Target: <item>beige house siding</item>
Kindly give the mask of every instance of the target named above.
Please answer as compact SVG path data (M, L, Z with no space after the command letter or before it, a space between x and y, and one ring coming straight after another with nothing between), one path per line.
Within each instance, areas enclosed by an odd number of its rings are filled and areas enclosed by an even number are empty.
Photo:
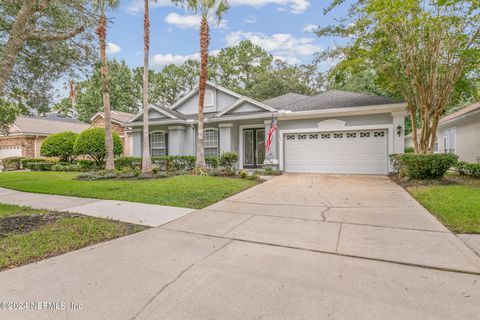
M476 114L461 120L452 122L444 125L438 130L439 152L444 152L444 136L448 129L455 128L456 134L456 153L461 161L474 162L480 162L480 114Z

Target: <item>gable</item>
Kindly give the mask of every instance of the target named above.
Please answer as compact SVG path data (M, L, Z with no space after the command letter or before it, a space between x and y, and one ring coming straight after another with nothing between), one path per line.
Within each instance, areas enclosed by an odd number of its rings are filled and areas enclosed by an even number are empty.
M267 111L265 109L258 106L252 104L252 103L245 101L237 106L233 109L226 113L227 114L231 114L249 112L263 112Z
M234 93L228 90L214 85L208 82L207 85L206 90L210 90L213 95L213 105L204 105L204 113L211 112L219 112L225 109L241 98L241 96ZM188 115L196 114L198 110L198 87L197 87L171 107L180 113Z
M166 116L157 110L153 109L150 109L148 113L148 118L154 120L152 119L157 119L166 118Z

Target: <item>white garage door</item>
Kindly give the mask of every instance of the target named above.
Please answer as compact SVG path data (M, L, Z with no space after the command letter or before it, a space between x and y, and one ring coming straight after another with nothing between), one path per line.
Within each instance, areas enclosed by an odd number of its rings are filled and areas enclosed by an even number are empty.
M22 153L21 146L3 146L1 147L0 148L0 159L3 159L9 157L18 157L22 156Z
M387 134L386 130L370 130L368 131L336 132L320 132L289 134L284 135L285 172L311 173L333 173L356 174L386 174L388 165Z

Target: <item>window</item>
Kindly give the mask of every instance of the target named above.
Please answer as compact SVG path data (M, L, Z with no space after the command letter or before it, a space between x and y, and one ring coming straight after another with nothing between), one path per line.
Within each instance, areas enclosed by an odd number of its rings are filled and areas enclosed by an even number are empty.
M330 134L321 134L321 139L329 139L330 138Z
M305 140L307 136L308 135L304 134L302 135L298 135L298 140Z
M348 138L356 138L356 133L347 133L346 136Z
M204 151L205 157L212 156L218 156L219 154L219 141L218 130L216 129L205 129L203 133L204 143Z
M165 133L163 132L152 132L150 135L150 141L151 155L152 157L157 156L165 156L166 154L166 144Z
M343 133L334 133L333 136L335 138L343 138Z
M318 134L310 134L309 137L309 139L318 139Z
M439 143L438 136L436 136L434 146L434 152L437 153L439 152Z
M287 135L286 138L288 140L295 140L295 135Z
M451 129L446 130L444 137L444 153L455 153L456 149L456 128L449 128Z
M204 102L204 106L213 106L214 104L214 96L212 91L211 90L207 90L205 91Z

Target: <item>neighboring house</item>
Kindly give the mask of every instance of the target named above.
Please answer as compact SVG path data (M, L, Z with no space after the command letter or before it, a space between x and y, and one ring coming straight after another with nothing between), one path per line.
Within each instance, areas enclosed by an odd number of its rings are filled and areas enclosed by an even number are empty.
M123 146L123 154L127 155L130 153L128 148L130 144L128 141L128 136L125 132L129 130L129 128L125 128L125 124L136 115L134 114L113 110L111 110L111 116L112 130L118 134L122 140ZM91 119L92 127L98 127L105 128L104 113L102 112L97 112Z
M460 160L470 162L480 162L480 103L475 103L463 109L442 118L439 123L436 135L435 153L453 153L458 155ZM410 134L405 137L405 146L413 146L412 135Z
M52 134L66 131L70 131L78 133L90 127L90 125L75 119L70 118L57 114L48 114L50 115L39 117L33 117L19 116L10 128L8 135L0 135L0 159L11 157L30 157L28 158L40 157L40 148L43 141L46 137Z
M291 93L261 102L238 94L208 81L205 97L204 110L205 114L204 149L206 156L216 156L228 151L238 152L240 158L237 168L255 168L268 164L288 172L375 174L385 174L391 171L388 154L404 152L404 138L403 134L406 104L384 97L341 91L329 91L312 97ZM152 156L169 155L195 155L195 133L197 120L198 98L198 84L193 90L170 107L151 105L149 111L150 148ZM142 153L142 111L124 126L131 127L130 136L130 155L139 157ZM265 155L265 141L273 113L277 119L279 127L273 139L270 153Z

